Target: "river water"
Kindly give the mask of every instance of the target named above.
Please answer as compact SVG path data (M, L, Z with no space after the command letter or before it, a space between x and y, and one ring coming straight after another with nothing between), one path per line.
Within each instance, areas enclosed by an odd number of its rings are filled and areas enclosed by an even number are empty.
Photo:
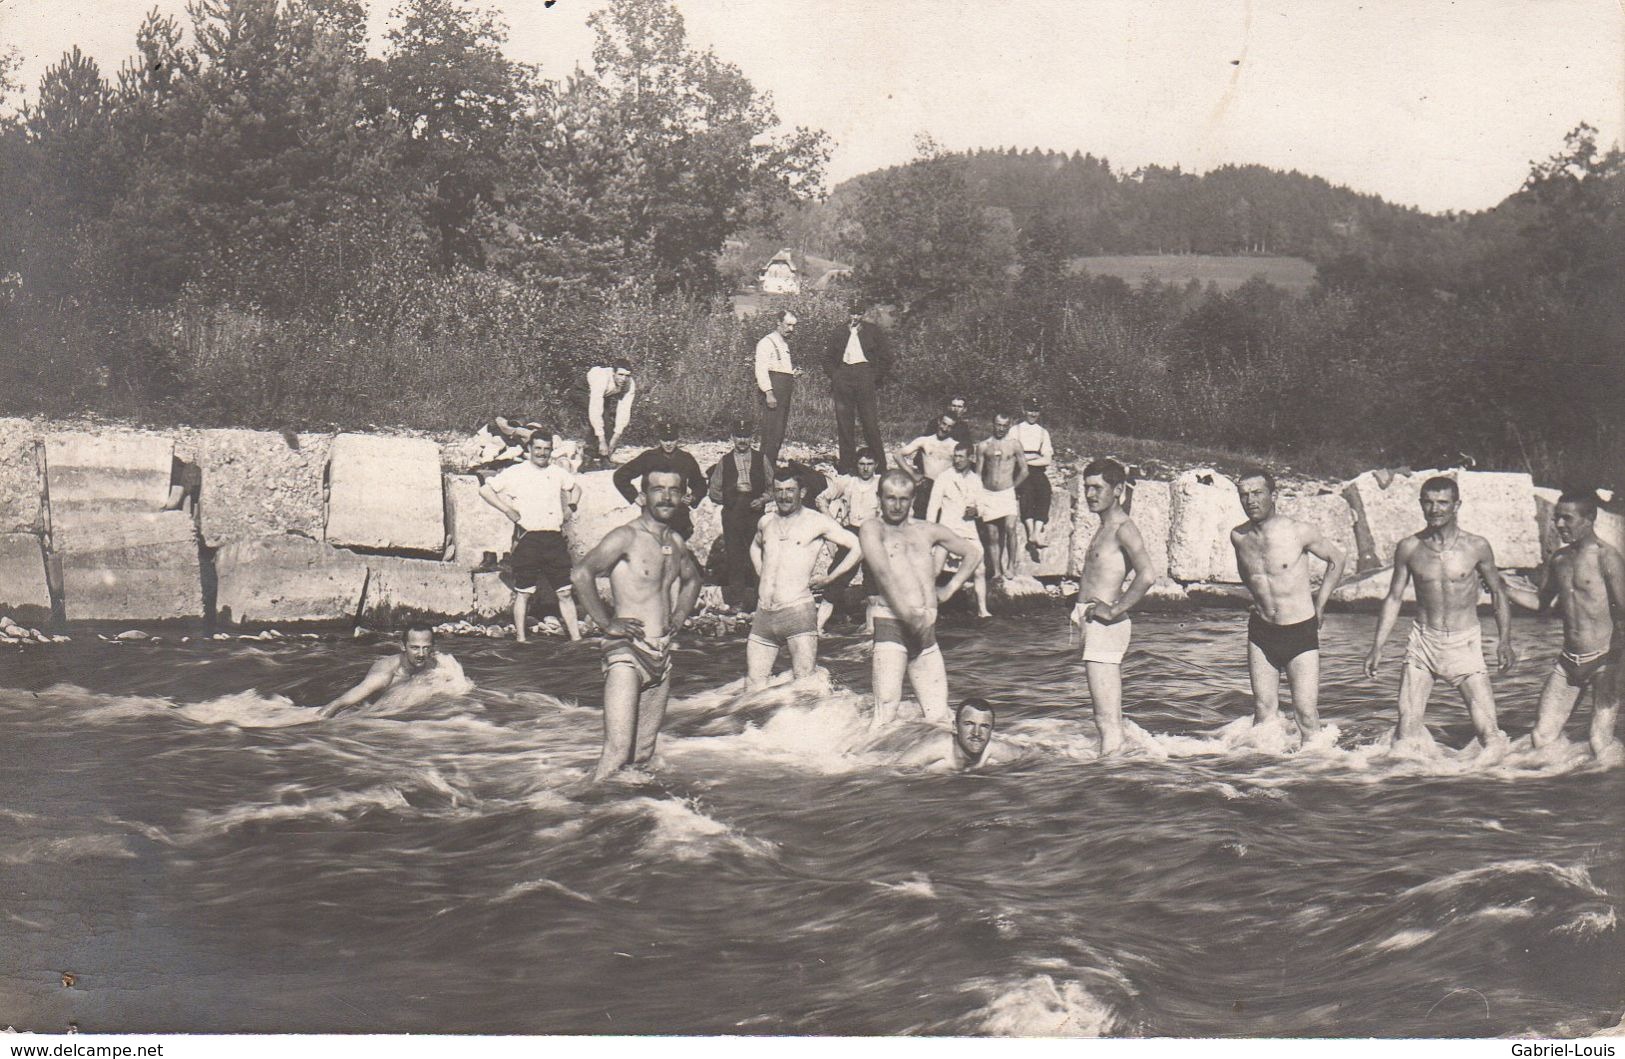
M954 695L992 698L1012 763L978 775L901 773L861 736L868 653L854 630L824 641L825 689L742 696L743 638L685 645L658 773L642 781L586 787L599 736L600 680L595 646L443 639L462 669L327 723L296 705L336 695L391 646L387 641L76 643L0 656L0 940L0 1028L101 1031L1446 1036L1582 1034L1617 1023L1625 994L1625 947L1618 919L1625 882L1625 768L1596 766L1578 747L1481 766L1444 752L1429 758L1386 755L1402 629L1376 688L1358 673L1372 617L1329 617L1322 712L1338 728L1335 744L1295 750L1279 731L1248 740L1243 614L1198 612L1141 617L1124 675L1129 714L1146 732L1127 759L1098 763L1065 617L1052 612L942 629ZM1525 735L1558 635L1554 622L1518 621L1526 662L1496 684L1508 733ZM1462 746L1471 732L1455 694L1444 688L1429 716L1442 744Z

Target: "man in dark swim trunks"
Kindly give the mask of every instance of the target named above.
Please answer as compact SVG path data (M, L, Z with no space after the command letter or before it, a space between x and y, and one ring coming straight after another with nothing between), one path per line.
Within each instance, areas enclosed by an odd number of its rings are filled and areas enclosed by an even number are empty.
M1254 600L1248 631L1248 661L1255 706L1254 726L1275 721L1279 711L1280 672L1286 671L1300 735L1306 741L1318 731L1319 627L1327 601L1342 578L1346 556L1316 528L1277 512L1275 480L1269 470L1249 469L1236 482L1247 520L1230 533L1240 573ZM1314 556L1326 564L1318 592L1312 595L1307 556Z
M605 677L604 706L604 747L592 780L600 781L627 765L645 766L652 757L670 692L670 653L673 637L694 610L701 584L700 572L684 540L672 526L685 492L684 475L676 470L651 470L642 477L643 508L636 519L611 531L571 571L575 594L605 634L601 666ZM614 615L598 593L597 578L608 575L614 600Z
M1563 492L1554 509L1553 524L1562 546L1549 558L1539 593L1531 600L1528 593L1512 588L1513 598L1521 604L1545 611L1555 599L1561 607L1564 623L1564 645L1542 692L1531 742L1538 748L1561 740L1564 725L1586 690L1591 690L1592 717L1589 744L1598 759L1620 745L1614 733L1620 699L1625 645L1625 557L1594 535L1597 504L1594 492Z

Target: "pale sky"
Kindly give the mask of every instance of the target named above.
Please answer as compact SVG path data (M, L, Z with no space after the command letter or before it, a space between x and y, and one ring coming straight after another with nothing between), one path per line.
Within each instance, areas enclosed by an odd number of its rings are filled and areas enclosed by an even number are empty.
M1033 146L1105 155L1118 170L1154 163L1203 170L1229 162L1295 169L1430 211L1491 206L1520 185L1530 162L1558 151L1565 132L1584 119L1614 143L1625 126L1625 7L1617 0L825 0L679 0L693 43L711 46L774 97L784 122L824 128L837 142L829 182L912 157L915 134L927 132L948 148ZM147 8L183 14L184 0L0 0L0 42L23 51L28 84L75 42L99 61L109 76L133 50L134 32ZM603 0L493 0L512 30L508 54L558 76L591 59L587 16ZM380 2L374 20L381 26L390 3Z

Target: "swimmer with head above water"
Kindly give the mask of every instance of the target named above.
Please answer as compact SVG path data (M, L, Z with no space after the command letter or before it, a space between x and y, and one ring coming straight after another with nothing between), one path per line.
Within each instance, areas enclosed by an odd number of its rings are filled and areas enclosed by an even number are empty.
M1530 736L1536 749L1560 741L1564 725L1581 698L1590 690L1592 717L1588 744L1598 760L1621 745L1614 732L1625 679L1625 557L1594 535L1598 507L1594 491L1563 492L1554 509L1553 524L1562 546L1549 558L1538 594L1509 588L1515 602L1543 612L1555 599L1562 609L1565 641L1541 694L1536 724Z
M792 467L778 469L772 485L773 510L760 519L749 553L759 577L758 605L747 644L747 685L752 691L766 686L782 645L789 648L794 679L802 680L815 672L819 632L817 606L813 593L854 569L862 555L857 535L839 525L826 513L803 506L805 490ZM825 574L815 577L812 572L825 542L842 551L840 561Z
M358 684L320 708L320 717L329 718L350 707L356 706L396 686L431 672L437 667L440 657L434 648L434 633L430 626L423 624L412 624L403 631L402 648L400 654L377 660Z
M934 733L914 748L899 755L895 762L899 766L956 771L969 771L1000 763L1005 759L992 744L996 718L992 705L982 698L970 698L962 702L955 711L953 733Z
M945 525L915 520L911 516L916 481L906 472L894 468L883 476L880 487L881 518L864 522L859 534L866 571L873 576L869 613L873 630L872 679L875 698L872 728L886 728L896 719L905 672L927 720L944 718L948 715L946 673L935 630L938 604L951 598L972 575L982 559L982 546ZM947 584L937 589L934 546L959 559L959 567Z

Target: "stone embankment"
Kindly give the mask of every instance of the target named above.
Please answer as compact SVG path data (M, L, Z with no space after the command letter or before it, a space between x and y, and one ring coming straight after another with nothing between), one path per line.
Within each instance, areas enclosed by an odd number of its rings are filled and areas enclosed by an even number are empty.
M240 430L61 429L47 422L0 418L0 610L29 625L209 619L224 626L352 622L384 623L409 615L477 623L503 619L512 604L511 590L494 566L511 548L508 521L480 499L467 446L414 436L289 434ZM1130 508L1150 549L1159 578L1151 598L1163 603L1225 601L1242 593L1227 533L1244 519L1233 483L1214 470L1190 469L1167 481L1142 480L1133 487ZM1418 492L1427 474L1376 471L1339 485L1283 485L1283 510L1318 526L1351 555L1350 575L1333 598L1351 604L1378 599L1385 593L1394 542L1421 527ZM1532 569L1556 546L1548 525L1556 491L1536 487L1528 475L1455 471L1463 498L1462 525L1489 538L1503 568ZM1030 578L1075 577L1097 520L1082 505L1069 470L1057 473L1049 545L1016 586L1038 587ZM615 492L608 471L582 475L583 502L566 535L577 556L636 511ZM720 535L718 512L707 502L696 513L693 545L702 563ZM1617 547L1625 544L1625 518L1605 511L1598 532ZM720 455L719 446L697 446L703 463Z

